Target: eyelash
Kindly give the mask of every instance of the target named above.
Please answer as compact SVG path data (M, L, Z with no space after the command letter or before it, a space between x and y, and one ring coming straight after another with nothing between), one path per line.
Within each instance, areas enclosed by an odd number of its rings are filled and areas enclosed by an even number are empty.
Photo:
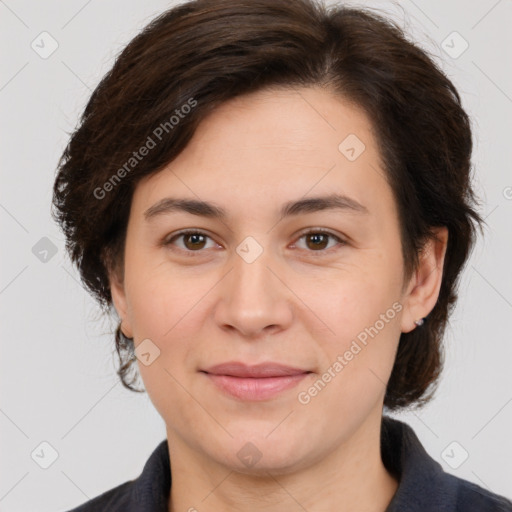
M308 235L315 234L319 234L326 235L336 240L341 246L346 245L346 241L338 236L326 230L319 228L321 229L311 229L301 234L297 240L301 239ZM164 247L172 245L174 241L180 237L193 234L201 235L211 239L211 237L206 233L200 230L196 230L188 229L189 230L184 230L177 233L169 239L163 242ZM330 249L321 249L317 251L304 249L310 253L321 253L317 256L322 256L326 254L330 254L335 247L331 247ZM187 256L191 257L195 257L197 252L198 253L204 252L205 249L201 249L194 251L186 249L178 248L180 251L184 251Z

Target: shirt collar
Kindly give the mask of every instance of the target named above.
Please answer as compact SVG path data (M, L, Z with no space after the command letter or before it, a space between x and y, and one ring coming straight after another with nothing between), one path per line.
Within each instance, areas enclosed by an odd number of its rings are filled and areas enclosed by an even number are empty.
M384 416L381 427L381 454L384 465L398 480L399 486L385 512L410 512L429 511L442 512L456 510L457 489L452 479L448 478L441 465L437 462L427 453L411 427L403 422Z

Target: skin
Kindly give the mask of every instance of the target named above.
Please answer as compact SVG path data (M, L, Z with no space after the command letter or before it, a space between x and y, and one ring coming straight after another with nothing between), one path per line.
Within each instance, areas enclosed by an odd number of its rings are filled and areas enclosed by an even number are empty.
M446 228L436 229L438 240L430 241L412 278L404 281L398 213L390 186L385 179L371 123L362 111L327 89L313 88L263 90L228 101L204 119L186 149L162 170L138 183L132 200L125 250L124 282L112 271L111 282L114 305L121 319L124 334L134 338L136 348L146 338L159 348L160 356L147 366L138 360L139 371L151 401L165 421L172 468L169 511L207 510L212 511L384 511L397 489L397 480L385 469L380 456L380 430L384 396L401 333L417 328L413 321L426 316L435 305L439 292L447 240ZM200 369L234 359L251 364L274 361L312 371L298 386L260 402L238 400L220 391ZM308 390L366 328L373 325L398 301L402 308L307 405L299 402L297 394ZM283 202L335 192L346 194L368 208L367 214L346 210L326 210L280 219L277 212ZM213 201L228 210L228 218L222 221L179 211L144 220L144 211L167 196ZM337 146L350 134L355 134L366 146L358 158L350 162ZM235 251L247 236L253 237L264 251L250 264ZM236 454L250 441L262 457L250 468ZM345 242L331 238L316 240L314 235L302 236L307 228L324 228ZM205 239L183 236L172 239L176 231L195 227L207 235Z

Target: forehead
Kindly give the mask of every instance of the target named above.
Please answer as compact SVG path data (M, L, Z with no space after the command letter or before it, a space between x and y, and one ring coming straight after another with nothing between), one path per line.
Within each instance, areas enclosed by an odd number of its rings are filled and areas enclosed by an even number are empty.
M281 87L263 90L234 98L224 103L202 120L194 137L198 143L209 144L220 141L223 146L230 142L240 150L249 149L257 142L259 150L288 149L297 152L312 153L312 157L320 156L327 150L338 150L339 142L350 133L364 139L373 147L373 138L371 122L362 109L327 89L318 87L288 88ZM312 152L320 150L317 156Z
M388 186L381 164L370 121L361 110L325 89L317 88L280 89L260 91L235 98L221 105L203 119L186 148L159 173L144 178L138 185L134 198L139 210L147 208L169 195L199 200L208 199L229 207L238 205L248 214L250 210L255 214L267 204L281 204L298 197L317 196L334 193L346 195L363 204L363 198L369 198L373 203L378 196L385 200Z

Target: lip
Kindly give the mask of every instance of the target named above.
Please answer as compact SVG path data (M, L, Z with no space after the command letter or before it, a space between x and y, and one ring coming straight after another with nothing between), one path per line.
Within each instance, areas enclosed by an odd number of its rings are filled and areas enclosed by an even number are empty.
M274 362L267 362L254 365L248 365L241 362L232 361L220 364L208 368L203 371L209 374L231 376L245 378L260 378L275 377L290 376L308 373L308 370L289 366Z
M216 386L222 391L235 398L246 401L259 401L271 398L278 394L294 387L308 375L313 372L307 370L271 362L254 365L250 366L240 362L229 362L213 366L205 370L201 370L209 379Z

